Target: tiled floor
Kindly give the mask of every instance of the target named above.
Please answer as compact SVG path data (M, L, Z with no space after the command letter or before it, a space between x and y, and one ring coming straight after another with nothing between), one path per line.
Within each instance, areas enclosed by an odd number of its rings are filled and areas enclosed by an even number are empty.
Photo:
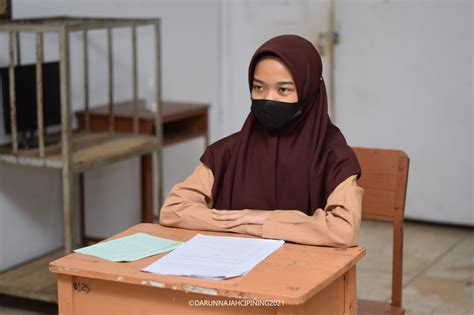
M409 222L405 224L404 240L403 305L407 311L406 315L423 315L427 314L448 315L474 314L474 233L471 229ZM362 298L385 300L389 300L391 293L391 246L392 238L391 225L387 223L365 221L362 225L361 232L361 245L367 248L367 254L358 265L358 295Z
M405 224L404 267L404 277L403 304L407 311L406 315L423 315L427 314L448 315L474 314L474 234L473 229L410 222ZM363 298L385 300L390 299L391 273L391 225L387 223L373 222L363 222L361 233L361 245L367 247L367 254L358 266L358 295ZM48 314L55 313L56 305L8 297L0 295L0 314Z

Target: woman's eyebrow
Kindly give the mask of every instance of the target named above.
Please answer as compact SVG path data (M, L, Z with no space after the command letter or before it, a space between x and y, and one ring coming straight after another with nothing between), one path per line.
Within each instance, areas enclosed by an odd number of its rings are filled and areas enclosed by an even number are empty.
M279 82L278 83L278 84L283 85L289 84L290 85L295 85L295 83L291 81L281 81Z
M286 81L281 81L277 82L277 84L282 85L288 84L289 85L295 85L295 83L291 81L287 80L289 81L284 80ZM265 82L256 78L253 78L253 81L259 83L265 84Z

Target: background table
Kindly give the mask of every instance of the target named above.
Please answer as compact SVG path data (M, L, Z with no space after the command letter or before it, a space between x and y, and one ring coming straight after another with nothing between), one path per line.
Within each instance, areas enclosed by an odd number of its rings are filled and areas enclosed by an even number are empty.
M163 145L164 146L189 140L201 136L205 138L205 148L209 144L208 121L208 104L184 102L177 102L163 101L162 112ZM146 222L150 223L154 220L153 209L153 199L152 154L145 154L140 159L140 171L142 218L142 222ZM135 102L125 102L115 103L114 108L115 130L118 132L131 132L133 129L133 122ZM89 128L93 131L107 131L109 127L108 105L93 107L89 112ZM139 100L136 104L138 110L139 122L139 132L145 134L154 134L155 112L147 109L144 100ZM90 242L98 242L100 238L88 236L85 230L85 205L84 182L84 174L80 172L79 179L80 182L79 187L80 216L81 214L80 229L82 242L83 246ZM79 129L85 129L86 125L86 119L84 110L76 112Z
M356 263L365 255L365 249L358 247L340 249L285 243L283 246L244 276L220 281L174 276L157 275L139 271L144 267L150 264L167 253L161 254L130 263L115 263L91 256L75 253L51 262L50 270L58 275L58 287L59 313L64 315L71 314L183 314L251 314L331 314L357 314L356 281ZM197 233L211 235L252 237L233 233L207 232L165 227L155 224L139 224L111 238L115 238L141 232L185 242ZM189 300L201 302L207 300L235 301L237 299L254 299L278 301L285 305L252 307L236 306L189 306Z

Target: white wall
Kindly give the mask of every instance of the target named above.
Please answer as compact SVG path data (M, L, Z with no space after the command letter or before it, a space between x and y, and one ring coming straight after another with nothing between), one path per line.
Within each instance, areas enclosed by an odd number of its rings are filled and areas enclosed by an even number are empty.
M0 270L6 268L11 265L42 254L52 249L60 247L62 243L62 213L60 208L61 202L60 187L61 189L60 174L54 171L35 168L27 168L0 164Z
M473 160L472 147L473 143L472 118L473 99L472 62L473 48L472 1L396 1L350 2L346 1L337 7L337 23L342 43L336 48L336 120L344 131L350 143L362 146L404 149L411 159L406 210L406 217L430 221L474 225L473 212Z

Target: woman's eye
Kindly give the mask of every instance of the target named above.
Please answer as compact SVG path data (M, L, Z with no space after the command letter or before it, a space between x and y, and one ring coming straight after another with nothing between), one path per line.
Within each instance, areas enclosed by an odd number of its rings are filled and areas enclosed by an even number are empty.
M263 88L263 87L259 85L255 85L254 84L253 89L257 91L261 91Z
M281 87L283 88L280 88L280 92L282 93L286 93L290 92L290 89L285 87Z

